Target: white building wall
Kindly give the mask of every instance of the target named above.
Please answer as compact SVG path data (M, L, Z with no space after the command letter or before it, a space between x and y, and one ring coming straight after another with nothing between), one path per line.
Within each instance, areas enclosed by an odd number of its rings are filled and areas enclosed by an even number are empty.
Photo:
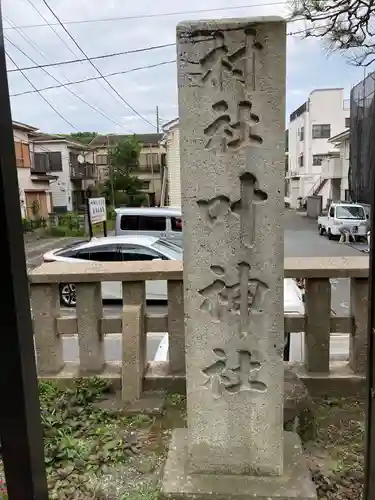
M340 133L345 129L345 118L349 117L350 113L349 107L344 99L344 93L343 89L317 89L310 93L308 97L306 111L289 123L288 128L289 135L288 174L289 178L292 173L296 173L300 176L298 196L296 198L296 181L292 181L294 186L291 207L297 208L294 200L299 197L303 198L311 194L314 186L322 175L322 166L313 166L313 155L326 155L335 148L333 144L329 143L329 138L321 138L313 139L312 130L314 125L330 125L330 137ZM299 167L299 158L302 153L304 156L303 167ZM304 141L300 140L301 127L304 127ZM325 197L327 187L327 183L323 188Z
M52 175L57 176L57 180L51 181L50 186L50 191L52 195L52 200L53 206L60 207L66 206L68 211L73 211L73 198L72 194L73 188L70 178L69 149L65 143L44 142L43 144L34 144L34 150L36 153L57 152L61 152L62 158L62 171L53 171Z
M14 128L13 127L13 132L14 140L20 142L28 143L29 141L29 140L27 132Z
M167 132L167 156L168 178L169 205L172 207L181 208L181 188L180 165L180 134L179 127L177 125Z
M344 109L344 93L343 89L328 89L326 90L318 90L311 92L309 100L309 129L310 127L309 137L311 141L308 146L307 157L310 167L309 171L318 177L321 173L321 166L313 166L313 155L322 154L327 154L334 149L333 145L329 142L329 138L312 139L312 129L314 124L330 124L330 138L345 130L345 118L349 117L350 113L349 109Z
M343 201L345 198L345 191L349 189L348 175L349 171L349 162L350 144L350 140L348 137L340 146L340 157L342 164L342 170L341 191L340 196Z

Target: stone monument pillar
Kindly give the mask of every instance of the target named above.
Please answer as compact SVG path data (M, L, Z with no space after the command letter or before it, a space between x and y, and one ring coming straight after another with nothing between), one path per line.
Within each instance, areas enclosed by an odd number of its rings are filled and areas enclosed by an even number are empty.
M179 97L181 152L182 201L184 224L184 290L188 429L174 431L165 473L162 493L167 499L191 495L195 498L218 497L228 500L228 496L246 498L310 500L317 497L302 457L300 444L296 434L283 432L283 391L284 369L282 360L284 341L283 292L283 235L282 216L284 208L285 55L286 49L285 22L278 18L260 18L184 23L177 28L179 68Z

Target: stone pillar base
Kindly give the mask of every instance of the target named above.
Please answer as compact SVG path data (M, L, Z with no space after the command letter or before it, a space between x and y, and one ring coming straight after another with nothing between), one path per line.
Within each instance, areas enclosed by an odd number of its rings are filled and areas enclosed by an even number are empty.
M301 444L297 434L290 432L284 432L284 474L280 476L272 476L262 477L234 475L219 475L190 474L187 470L186 429L176 429L173 433L162 484L161 498L165 500L183 500L187 499L202 500L245 500L249 499L264 500L317 500L316 488L313 483L302 453Z

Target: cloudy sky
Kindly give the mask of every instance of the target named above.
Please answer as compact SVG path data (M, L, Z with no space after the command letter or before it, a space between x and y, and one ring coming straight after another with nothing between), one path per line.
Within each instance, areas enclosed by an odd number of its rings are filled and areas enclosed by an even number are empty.
M93 61L102 74L121 73L108 78L113 87L144 119L137 116L103 80L93 80L69 86L76 96L63 87L43 91L43 95L57 111L57 113L35 92L11 97L13 119L35 126L46 132L59 133L78 131L97 131L103 133L153 132L157 105L162 123L178 116L175 62L175 46L131 54L123 55ZM189 19L267 15L289 15L288 0L205 0L204 8L211 9L204 12L190 12L203 9L202 0L160 0L156 2L149 0L46 0L88 57L92 57L175 42L175 26L180 21ZM8 60L8 70L16 69L11 59L22 68L85 57L64 31L42 0L3 0L2 5ZM289 34L288 38L287 55L287 108L288 114L305 101L309 92L316 88L343 87L349 97L350 88L363 78L363 69L351 67L340 54L328 55L323 43L315 39L303 40L300 35ZM97 70L87 61L50 68L26 70L24 76L18 72L9 72L10 95L33 90L32 84L38 89L99 76ZM304 28L303 22L288 23L288 32L293 33ZM156 67L132 71L128 70L151 65ZM97 19L116 18L110 21L97 22Z

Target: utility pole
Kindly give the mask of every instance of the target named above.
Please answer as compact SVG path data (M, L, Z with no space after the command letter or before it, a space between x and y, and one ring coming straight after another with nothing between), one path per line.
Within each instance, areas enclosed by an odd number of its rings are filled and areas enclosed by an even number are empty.
M110 144L109 135L107 135L107 153L108 163L109 175L111 190L111 202L112 208L115 208L115 196L113 178L113 168L111 159Z
M159 116L159 108L160 107L156 106L156 117L157 129L157 133L160 133L160 125L159 121L160 123Z

